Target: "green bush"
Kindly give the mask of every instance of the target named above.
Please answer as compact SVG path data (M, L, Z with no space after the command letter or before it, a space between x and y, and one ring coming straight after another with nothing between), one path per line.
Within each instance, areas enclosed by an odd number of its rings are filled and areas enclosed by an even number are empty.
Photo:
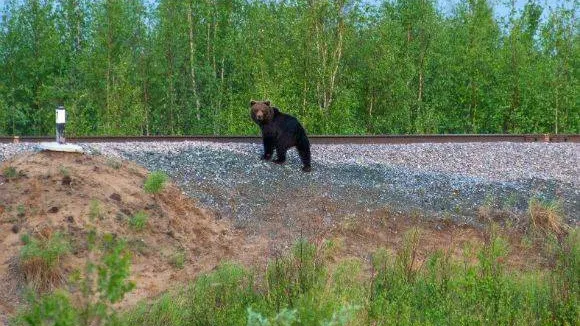
M32 326L39 325L45 325L74 326L79 325L79 317L77 311L71 302L70 294L61 290L54 291L56 292L39 297L32 293L28 295L27 301L29 305L27 309L21 311L16 317L11 320L11 324L15 325L28 325Z
M298 242L288 254L273 259L268 265L265 277L256 283L252 274L237 266L229 264L220 266L216 271L199 277L192 286L182 291L167 295L150 305L141 305L127 314L123 320L130 324L162 325L168 322L174 325L239 325L338 325L399 324L434 325L575 324L578 317L580 247L578 233L572 232L566 241L556 244L554 256L556 266L553 272L537 271L506 271L505 263L509 249L506 241L492 232L480 249L466 256L466 263L451 260L451 251L437 251L421 261L417 250L418 232L412 231L405 236L403 246L395 252L379 251L372 256L372 278L362 276L362 263L357 260L346 260L332 267L324 260L324 249L303 241Z
M100 263L97 267L97 290L100 298L104 300L109 304L113 304L122 300L125 294L131 291L135 286L134 282L128 281L130 274L131 253L127 250L125 241L116 239L110 235L104 235L103 240L104 254L101 259Z
M123 323L118 318L116 310L113 305L121 301L126 293L130 292L135 287L134 283L128 281L131 255L125 248L125 242L117 239L111 235L103 235L98 247L97 233L93 230L89 230L87 240L88 250L84 273L78 270L71 273L70 281L81 292L75 298L75 304L71 304L71 294L63 290L56 290L55 292L39 295L34 292L30 292L28 298L28 305L20 310L18 314L11 321L16 325L115 325ZM99 250L102 254L98 261L93 262L92 258ZM34 243L34 239L24 239L28 243Z
M248 307L247 312L247 326L260 326L283 325L290 325L295 324L299 322L296 310L283 309L273 317L269 318L263 316L259 313L252 310L251 307Z
M165 293L152 304L147 304L143 302L139 304L133 309L127 312L122 319L122 324L131 325L165 326L168 325L188 325L188 322L190 313L186 296L182 292L175 294Z
M168 178L166 174L162 172L158 171L156 171L149 174L149 175L145 181L144 186L145 193L146 192L152 194L156 194L162 191L163 188Z
M554 320L559 324L568 324L573 325L576 321L580 320L580 313L579 309L580 299L580 233L577 229L570 232L566 238L557 246L554 254L555 258L555 271L550 276L551 291L550 295L551 306L554 311L552 315Z

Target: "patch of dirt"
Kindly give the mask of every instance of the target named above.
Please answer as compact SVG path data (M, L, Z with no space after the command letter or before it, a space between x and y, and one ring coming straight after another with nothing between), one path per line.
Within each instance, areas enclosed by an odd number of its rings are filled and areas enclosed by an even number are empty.
M338 216L330 222L321 215L302 216L290 226L281 214L272 213L270 221L261 226L260 233L277 240L268 243L268 257L285 253L298 238L304 238L319 244L326 240L332 240L338 247L334 259L338 261L354 257L365 261L370 269L371 255L380 248L394 253L403 246L406 235L414 231L419 232L416 257L418 269L424 260L436 251L447 252L453 260L471 264L477 261L475 256L478 250L482 248L490 237L491 223L487 222L487 228L477 228L466 224L460 225L451 220L432 220L417 212L409 215L395 211L388 207L380 210L364 210L354 214L350 213L342 216L327 199L312 198L310 204L314 203ZM495 232L510 243L505 263L508 268L516 270L526 270L550 267L551 262L546 258L537 242L524 245L525 234L519 229L496 224L497 228ZM486 221L490 220L489 216L483 216ZM534 239L527 239L529 243Z
M143 187L148 171L130 162L123 161L120 166L112 164L104 157L68 153L43 152L36 154L26 154L1 164L0 171L9 166L13 166L23 174L20 178L0 181L0 296L0 314L13 314L22 303L22 292L23 286L18 267L18 255L23 244L20 239L23 234L36 234L45 229L62 232L73 246L72 253L62 261L65 273L84 267L86 256L86 237L89 226L94 227L99 234L110 233L126 240L133 252L131 275L137 286L135 290L128 294L122 305L131 304L143 298L155 296L177 282L186 281L201 272L211 271L221 260L234 260L243 253L249 257L262 254L257 251L243 252L243 235L231 227L226 220L217 221L197 206L193 200L183 195L180 189L169 183L160 194L152 195L144 192ZM146 227L141 231L134 230L128 223L130 217L140 211L145 211L149 216ZM172 257L179 253L185 253L184 268L177 268L171 264Z
M18 256L23 244L20 238L24 234L37 234L46 230L62 232L73 245L72 253L61 262L66 274L83 267L87 258L86 237L89 227L94 227L99 234L110 233L126 240L133 252L131 278L138 287L127 295L121 306L131 305L142 299L152 297L193 278L200 273L212 270L223 260L231 260L263 271L269 258L284 253L299 238L306 238L316 243L329 239L341 244L335 255L337 260L352 257L358 257L368 262L372 252L382 246L392 251L401 246L404 233L412 228L420 228L419 261L435 250L450 250L453 256L462 257L465 244L481 244L485 236L482 230L441 222L429 222L419 216L413 217L393 213L387 208L377 211L364 211L357 215L338 216L331 224L321 216L308 215L290 223L272 210L271 219L259 225L247 225L242 229L234 228L229 221L204 210L171 182L157 195L146 194L142 187L149 171L131 162L112 160L105 157L69 153L42 152L25 154L0 164L0 171L9 166L16 167L20 177L13 179L0 178L0 289L0 322L8 315L14 314L22 304L23 279L18 266ZM520 249L511 251L509 262L516 267L526 267L533 251ZM129 218L141 210L149 216L145 229L140 232L129 226ZM310 204L322 207L324 211L333 212L332 204L324 199L311 198ZM183 269L172 265L172 257L179 253L185 253ZM301 204L300 199L284 198L290 209ZM518 247L519 238L514 237L512 242Z

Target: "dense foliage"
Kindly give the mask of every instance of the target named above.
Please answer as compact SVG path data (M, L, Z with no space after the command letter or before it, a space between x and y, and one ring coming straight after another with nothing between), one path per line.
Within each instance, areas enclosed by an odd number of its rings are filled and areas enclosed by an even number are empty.
M256 134L258 130L249 119L248 106L250 99L269 99L280 108L300 118L310 134L413 133L556 133L580 131L578 66L580 51L580 42L575 11L577 0L559 0L553 8L543 8L537 0L530 0L522 9L514 7L514 0L503 3L512 10L505 18L496 16L490 0L457 1L453 8L441 9L435 0L392 0L374 1L350 0L133 0L7 0L1 14L0 35L0 135L53 135L55 107L61 103L68 109L68 135L128 134Z

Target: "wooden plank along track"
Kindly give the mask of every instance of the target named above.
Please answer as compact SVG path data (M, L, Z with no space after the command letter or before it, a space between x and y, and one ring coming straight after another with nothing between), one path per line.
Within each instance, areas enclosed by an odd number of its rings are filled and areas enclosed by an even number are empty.
M516 134L512 135L502 134L469 134L465 135L455 134L446 134L442 135L372 135L368 136L362 135L350 135L346 136L332 135L325 136L321 135L309 135L312 144L398 144L421 143L455 143L478 142L565 142L580 143L580 134ZM194 141L252 143L261 143L261 136L216 136L194 135L196 136L93 136L71 137L66 139L67 142L74 143L119 142L171 142ZM0 136L0 143L33 143L54 141L55 137L43 136Z

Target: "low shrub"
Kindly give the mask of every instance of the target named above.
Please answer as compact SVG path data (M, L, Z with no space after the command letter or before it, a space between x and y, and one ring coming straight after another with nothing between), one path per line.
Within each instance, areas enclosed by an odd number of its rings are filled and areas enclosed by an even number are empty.
M26 325L46 325L75 326L81 324L77 310L73 305L69 293L62 290L58 290L42 296L38 296L33 293L29 293L27 297L28 308L21 311L16 317L11 320L11 324L15 326Z

